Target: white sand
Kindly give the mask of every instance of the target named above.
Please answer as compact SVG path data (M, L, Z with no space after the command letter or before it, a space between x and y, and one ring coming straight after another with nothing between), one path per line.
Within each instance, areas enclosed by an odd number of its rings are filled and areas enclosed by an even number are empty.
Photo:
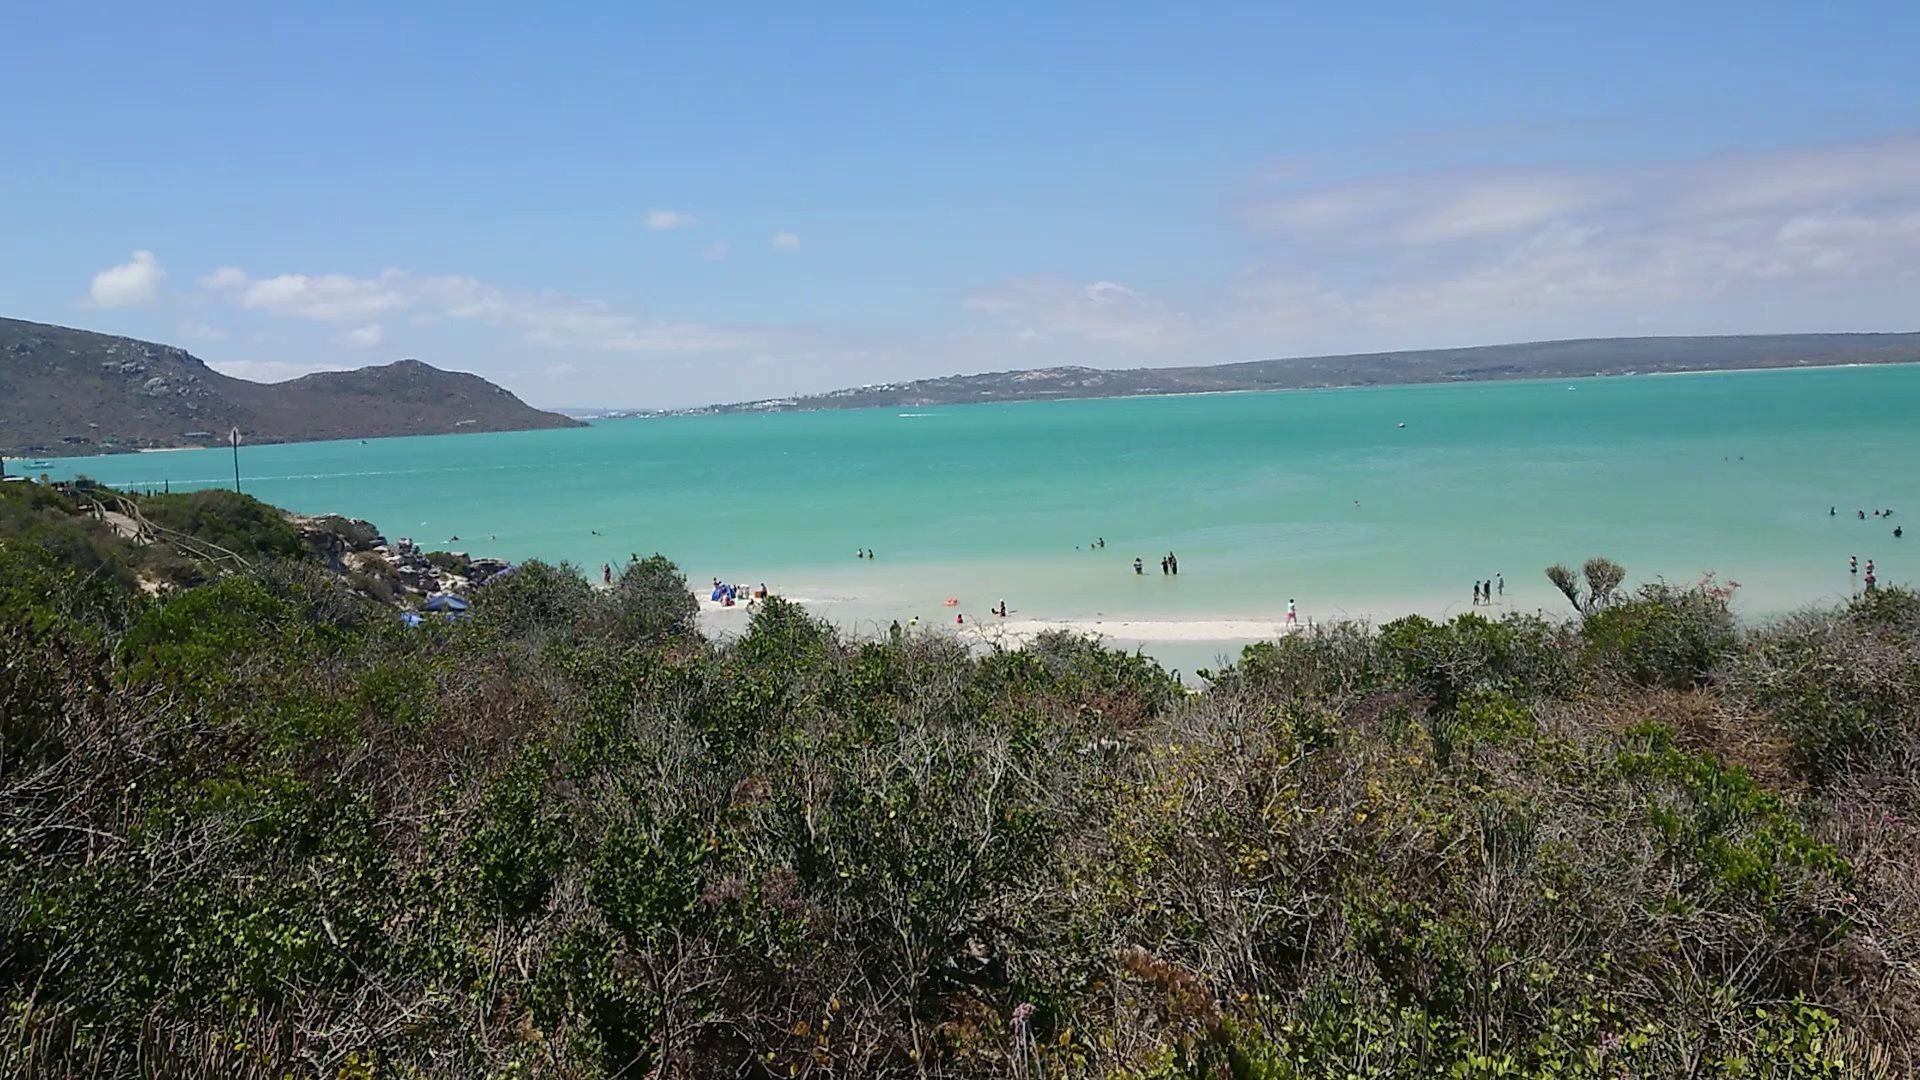
M1298 630L1305 623L1297 623L1290 627L1282 621L1214 619L1206 620L1003 619L989 615L981 620L953 626L954 630L986 642L1014 647L1028 643L1044 632L1058 630L1128 641L1155 642L1239 642L1270 639Z

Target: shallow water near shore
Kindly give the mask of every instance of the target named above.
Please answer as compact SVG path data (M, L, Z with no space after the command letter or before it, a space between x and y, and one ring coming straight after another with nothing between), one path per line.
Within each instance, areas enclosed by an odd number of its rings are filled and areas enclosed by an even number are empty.
M1627 566L1630 580L1691 581L1710 571L1737 582L1740 612L1757 617L1846 596L1859 583L1846 572L1848 555L1874 559L1882 584L1911 582L1920 536L1891 537L1920 508L1920 364L1544 382L1467 383L1297 392L605 421L584 429L241 447L242 488L294 511L360 516L423 545L512 558L567 559L589 568L658 550L677 560L696 585L714 578L769 586L862 633L880 633L892 619L929 626L996 623L988 609L1004 597L1015 621L1062 621L1108 633L1186 669L1232 652L1260 626L1280 626L1290 597L1304 621L1469 611L1472 581L1505 578L1499 610L1565 609L1541 569L1604 554ZM232 457L222 449L56 461L52 476L85 473L115 486L230 486ZM746 622L737 608L707 616L719 632ZM1158 558L1177 552L1180 575L1162 575Z

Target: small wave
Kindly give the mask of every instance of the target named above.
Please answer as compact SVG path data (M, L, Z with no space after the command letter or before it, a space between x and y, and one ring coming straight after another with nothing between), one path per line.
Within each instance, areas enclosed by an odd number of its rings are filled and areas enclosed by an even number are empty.
M905 418L927 417L937 415L930 413L913 412L915 413L901 413L897 414L898 417Z

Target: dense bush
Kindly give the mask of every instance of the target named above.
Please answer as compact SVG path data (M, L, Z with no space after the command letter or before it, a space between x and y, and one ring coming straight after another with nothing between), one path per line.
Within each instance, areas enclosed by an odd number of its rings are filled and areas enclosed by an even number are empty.
M299 535L282 510L243 494L210 488L189 493L145 496L138 499L140 510L155 525L211 543L248 559L299 559L307 553Z
M656 642L691 632L699 609L698 603L676 565L664 556L656 554L643 560L635 557L623 568L606 598L605 604L613 636L622 641L637 643Z
M1066 634L976 655L941 634L853 641L789 603L765 601L737 642L702 641L683 581L665 558L636 561L603 593L570 568L529 563L476 591L473 619L409 628L314 565L277 563L154 599L35 547L0 542L0 984L7 997L0 1070L4 1075L415 1076L1621 1077L1894 1077L1920 1067L1920 836L1912 738L1920 668L1920 602L1901 592L1742 631L1712 589L1617 591L1567 625L1519 617L1325 627L1249 648L1203 692L1190 692L1148 660ZM1779 768L1748 768L1777 740Z

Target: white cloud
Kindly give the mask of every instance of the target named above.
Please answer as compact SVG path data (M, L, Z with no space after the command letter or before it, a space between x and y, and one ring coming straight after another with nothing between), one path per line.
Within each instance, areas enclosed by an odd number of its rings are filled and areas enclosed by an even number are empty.
M730 246L726 240L714 241L703 250L703 257L709 261L724 261L730 253Z
M1126 349L1147 349L1179 345L1191 339L1193 328L1190 316L1118 283L1103 280L1083 285L1047 278L1013 279L967 297L965 309L997 318L1021 342L1040 342L1060 338Z
M201 280L212 291L224 293L242 308L325 321L357 321L407 307L409 302L401 289L408 275L391 269L374 278L357 278L340 274L283 274L263 279L252 279L243 272L226 267Z
M199 279L199 283L203 288L219 291L236 289L244 287L248 280L247 274L239 268L230 266L219 268Z
M91 303L96 307L111 308L142 306L155 302L166 274L151 251L135 250L129 261L101 271L92 278L89 294Z
M216 371L231 377L256 382L280 382L321 371L340 370L339 366L282 361L219 361L209 360L208 365Z
M1605 178L1517 169L1510 173L1475 171L1408 179L1366 180L1331 187L1286 193L1254 204L1246 216L1258 227L1290 240L1371 245L1418 245L1500 237L1545 224L1568 212L1603 203L1620 194Z
M512 293L470 277L421 275L391 268L372 277L331 274L283 274L257 280L241 272L222 271L203 280L209 289L240 308L322 322L359 324L372 317L405 314L416 326L446 319L520 331L523 342L540 347L638 353L707 353L747 347L763 339L759 331L685 323L647 320L595 303L552 294Z
M1763 295L1809 298L1844 287L1881 287L1920 276L1920 136L1758 154L1734 155L1625 170L1488 169L1366 180L1280 194L1249 207L1246 217L1259 233L1281 241L1277 262L1318 268L1313 276L1285 270L1250 277L1220 317L1226 324L1274 331L1391 328L1417 340L1456 327L1492 340L1503 326L1633 325Z
M207 343L225 341L229 336L225 330L203 322L188 320L180 323L176 331L181 340L192 343Z
M668 231L688 227L696 223L696 218L690 214L664 209L654 209L647 214L644 220L644 227L651 231Z
M357 348L368 348L380 345L384 339L384 327L378 323L372 323L348 331L341 336L342 343Z
M801 239L795 232L780 230L773 233L771 240L771 247L775 250L798 250L801 246Z

